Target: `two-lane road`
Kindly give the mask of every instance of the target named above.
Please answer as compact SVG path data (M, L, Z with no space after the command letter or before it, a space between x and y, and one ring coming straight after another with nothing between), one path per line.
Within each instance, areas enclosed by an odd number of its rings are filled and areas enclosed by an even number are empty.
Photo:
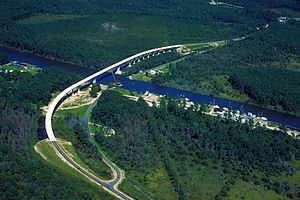
M109 190L113 193L117 195L117 196L122 198L123 199L127 200L131 200L133 199L129 197L120 192L114 188L114 186L116 182L114 182L115 180L114 181L109 183L105 182L102 181L93 175L82 168L70 159L64 152L57 143L56 141L52 141L52 143L53 145L63 158L66 159L69 164L70 164L83 174L94 181L99 184L103 187Z
M48 138L52 143L58 154L59 154L71 165L85 176L91 179L106 190L107 190L112 194L120 199L130 200L132 199L116 189L115 185L120 179L121 175L120 170L108 159L103 155L103 160L116 171L117 175L115 179L110 182L103 181L93 175L82 168L71 159L66 154L58 144L55 137L52 127L52 118L54 113L56 109L64 98L75 91L79 89L82 85L95 80L99 76L108 71L113 70L119 67L133 63L141 59L144 59L152 55L158 54L169 50L176 49L184 45L172 45L174 46L169 46L148 50L137 54L123 60L110 66L95 73L72 85L67 88L58 95L51 103L47 111L45 121L45 126Z

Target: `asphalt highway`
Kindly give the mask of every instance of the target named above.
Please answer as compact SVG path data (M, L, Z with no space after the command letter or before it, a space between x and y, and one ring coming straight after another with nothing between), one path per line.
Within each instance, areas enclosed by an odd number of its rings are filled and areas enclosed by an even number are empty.
M97 148L98 152L102 157L102 160L106 162L116 173L116 175L115 179L110 182L113 186L120 180L121 176L121 172L119 168L113 163ZM89 119L90 114L93 108L96 104L99 98L99 96L89 107L87 112L86 113L85 117L81 119L81 122L85 124L89 138L89 141L96 147L97 147L94 140L92 139L91 134L88 127Z
M70 86L60 93L51 103L48 108L46 115L45 122L45 126L48 138L52 143L54 147L61 156L71 165L87 177L91 179L112 193L117 197L121 199L128 200L133 199L119 191L114 187L121 177L121 173L119 169L104 155L100 152L104 161L115 171L117 176L110 182L102 181L78 165L68 157L58 144L52 128L52 118L57 107L65 97L77 90L85 84L91 81L96 81L96 78L106 72L117 68L127 64L134 63L139 60L149 56L165 52L169 50L176 49L184 45L171 45L173 46L168 46L149 50L136 54L114 64L93 74L74 84ZM90 140L94 143L94 142L89 133ZM89 120L86 116L84 120ZM89 110L93 109L91 106Z
M52 141L52 143L53 145L63 158L65 159L74 167L86 176L99 184L103 187L109 190L115 194L116 195L120 197L125 200L132 200L132 199L126 196L120 192L114 189L115 182L116 178L113 182L107 183L102 181L96 177L85 170L83 169L69 158L60 147L56 141ZM117 168L116 168L117 170L119 169ZM109 159L108 161L110 162ZM112 163L111 164L114 166Z

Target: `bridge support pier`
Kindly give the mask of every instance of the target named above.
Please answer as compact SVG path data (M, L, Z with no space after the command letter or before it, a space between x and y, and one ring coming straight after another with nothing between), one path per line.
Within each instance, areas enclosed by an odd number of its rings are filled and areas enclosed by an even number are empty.
M121 67L118 67L115 73L116 74L122 74Z
M96 79L93 79L92 83L96 83Z

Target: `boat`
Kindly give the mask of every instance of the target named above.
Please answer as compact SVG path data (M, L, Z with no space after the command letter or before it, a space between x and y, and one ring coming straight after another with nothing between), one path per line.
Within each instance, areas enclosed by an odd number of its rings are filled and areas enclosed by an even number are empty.
M114 86L117 87L121 87L123 84L121 82L117 81L115 83L114 81Z

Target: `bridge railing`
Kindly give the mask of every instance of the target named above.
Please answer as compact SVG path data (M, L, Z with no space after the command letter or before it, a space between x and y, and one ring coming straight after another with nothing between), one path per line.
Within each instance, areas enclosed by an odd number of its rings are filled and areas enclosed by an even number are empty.
M149 55L152 53L160 52L172 49L178 48L184 46L182 45L171 45L173 46L168 46L149 50L136 54L116 63L91 75L72 85L67 88L63 91L53 100L48 109L46 114L45 123L46 130L48 137L50 141L56 141L52 128L52 117L58 105L63 101L60 101L66 97L64 96L66 96L75 89L75 90L79 88L83 84L87 82L95 79L102 74L117 67L122 65L123 64L128 63L128 64L145 55Z

